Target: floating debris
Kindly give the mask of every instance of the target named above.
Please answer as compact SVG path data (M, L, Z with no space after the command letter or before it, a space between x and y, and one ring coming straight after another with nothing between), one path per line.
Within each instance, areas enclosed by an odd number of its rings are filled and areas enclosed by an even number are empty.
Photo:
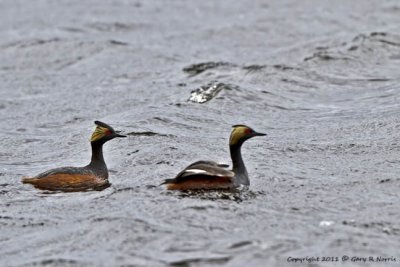
M191 94L190 99L189 97L188 101L196 103L204 103L209 101L215 97L222 89L226 89L230 90L232 88L228 85L220 82L214 81L213 81L192 91Z
M262 65L252 64L254 65L249 65L241 67L243 68L243 69L248 71L251 72L259 71L264 69L268 67L266 65Z
M223 66L230 66L232 67L237 65L227 62L205 62L203 63L193 64L183 68L183 71L191 75L192 76L194 76L203 72L207 70L217 68Z
M130 45L126 42L115 40L109 40L109 43L114 45L118 45L125 46Z

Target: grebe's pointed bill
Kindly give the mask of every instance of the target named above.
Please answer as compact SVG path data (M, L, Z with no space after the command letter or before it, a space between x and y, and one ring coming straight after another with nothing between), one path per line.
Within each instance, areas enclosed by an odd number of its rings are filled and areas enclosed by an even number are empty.
M121 134L120 135L120 131L118 131L114 133L114 137L128 137L128 136Z
M115 132L114 137L121 138L123 138L128 137L126 135L122 135L118 133L116 133Z
M254 136L265 136L268 134L258 132L254 132Z

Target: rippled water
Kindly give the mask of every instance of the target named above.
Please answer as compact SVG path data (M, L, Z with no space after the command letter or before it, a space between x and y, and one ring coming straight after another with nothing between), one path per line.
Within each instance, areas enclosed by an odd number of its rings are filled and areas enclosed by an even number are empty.
M398 1L295 1L107 1L4 1L0 2L0 119L0 266L46 265L54 266L300 266L286 261L290 257L369 257L397 257L397 262L378 265L400 264L400 228L399 220L400 155L400 5ZM163 179L172 177L194 160L207 159L230 163L227 143L232 124L244 123L269 135L247 141L242 150L252 183L248 191L226 194L185 194L167 191L158 185ZM88 140L96 119L105 121L131 137L123 140L113 140L105 145L105 155L110 171L111 187L100 192L46 194L20 182L22 176L33 175L53 167L87 164L90 156ZM225 85L204 104L189 102L192 91L215 82ZM374 265L348 260L347 266ZM336 266L336 263L314 262L314 266Z

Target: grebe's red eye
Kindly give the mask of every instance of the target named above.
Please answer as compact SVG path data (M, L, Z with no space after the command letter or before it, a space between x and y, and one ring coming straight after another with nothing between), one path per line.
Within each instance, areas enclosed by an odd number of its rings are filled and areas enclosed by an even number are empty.
M246 135L251 134L253 131L251 129L247 128L245 131Z
M111 135L112 133L112 131L108 129L107 129L105 133L107 134L105 135Z

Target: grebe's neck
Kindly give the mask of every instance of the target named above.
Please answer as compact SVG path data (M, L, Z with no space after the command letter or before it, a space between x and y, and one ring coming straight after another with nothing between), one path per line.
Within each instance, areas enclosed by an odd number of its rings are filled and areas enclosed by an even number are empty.
M237 185L249 185L249 183L248 174L242 158L241 152L241 148L242 144L237 144L235 145L230 145L230 152L233 166L232 170L235 174L235 178Z
M97 175L106 179L108 178L108 171L103 155L103 145L104 143L95 142L91 142L92 152L91 162L89 163L88 167Z

